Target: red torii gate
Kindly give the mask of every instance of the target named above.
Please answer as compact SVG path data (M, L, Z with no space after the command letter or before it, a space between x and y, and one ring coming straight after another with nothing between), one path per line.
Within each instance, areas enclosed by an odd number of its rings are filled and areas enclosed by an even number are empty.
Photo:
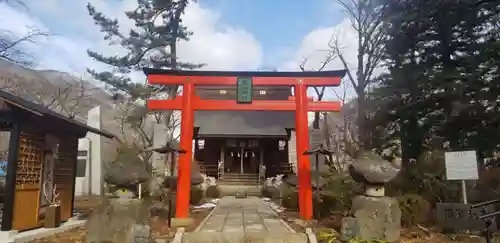
M345 70L333 71L307 72L249 72L197 71L183 71L145 68L144 72L147 76L149 85L183 85L183 94L172 100L148 100L147 106L150 111L169 110L181 110L181 125L180 146L187 152L180 155L178 166L178 175L176 209L176 218L187 218L189 212L192 148L194 121L194 110L209 110L213 111L222 110L249 111L253 110L268 111L295 111L296 127L296 147L298 164L299 192L299 208L302 219L311 220L313 213L311 176L309 156L304 154L309 148L308 121L307 112L328 111L340 111L341 105L340 101L314 101L307 97L307 87L314 86L339 86L342 78L345 74ZM255 100L248 104L240 104L235 100L203 100L195 94L195 85L236 85L238 77L252 78L252 84L256 86L289 86L294 87L295 96L285 100Z

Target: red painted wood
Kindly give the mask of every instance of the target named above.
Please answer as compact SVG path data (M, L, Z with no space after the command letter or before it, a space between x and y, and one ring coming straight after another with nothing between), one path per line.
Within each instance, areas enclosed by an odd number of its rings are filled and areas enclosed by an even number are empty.
M290 96L289 95L288 100L295 101L295 96ZM312 97L307 97L308 101L314 101L314 98Z
M236 85L237 77L202 76L170 76L159 74L148 75L148 83L152 85L182 85L187 83L191 83L197 85ZM299 80L302 80L303 84L307 86L339 86L341 82L341 77L267 77L253 77L253 85L256 86L262 85L271 86L292 86L298 83Z
M256 110L263 111L296 111L296 106L295 101L285 100L255 100L250 104L239 104L234 100L202 100L197 97L193 99L193 110L207 110L218 111L225 110L248 111ZM181 97L178 97L174 100L149 100L147 103L148 109L157 111L164 110L181 110L182 108ZM311 101L307 103L307 110L311 112L320 111L331 111L338 112L341 108L341 102L337 101Z
M296 87L296 111L295 115L296 119L296 147L298 171L299 207L302 218L306 220L311 220L313 214L312 195L311 174L310 161L309 156L303 154L308 150L309 145L308 124L308 119L307 112L308 106L306 86L302 84L299 84L294 87Z
M194 85L190 83L184 84L184 96L182 96L181 126L180 143L180 147L186 151L186 153L180 154L178 166L178 176L176 204L176 218L189 218L189 206L191 182L191 172L192 146L194 123L193 97L194 95Z

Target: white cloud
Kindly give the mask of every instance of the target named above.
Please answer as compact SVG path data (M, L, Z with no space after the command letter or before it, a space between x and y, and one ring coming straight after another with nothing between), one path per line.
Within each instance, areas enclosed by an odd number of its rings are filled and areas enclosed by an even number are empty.
M299 71L303 62L305 70L318 70L322 65L331 49L329 45L336 39L352 73L355 74L357 59L357 34L351 26L350 20L346 18L338 24L334 26L314 29L304 37L299 48L291 55L288 61L279 66L279 71ZM341 87L327 88L323 100L339 100L344 99L344 91L347 91L345 97L346 101L356 96L346 76L342 81ZM340 70L345 68L339 59L335 58L322 70ZM316 97L315 92L312 88L308 88L308 95L312 97ZM314 113L308 112L309 123L311 124L314 119Z
M355 74L357 66L357 35L355 31L351 26L350 20L346 18L335 26L319 28L312 30L309 34L305 36L296 52L292 54L288 61L282 64L279 69L284 70L295 71L300 70L300 65L304 63L305 70L318 70L327 57L333 43L337 41L352 73ZM348 100L356 96L347 77L343 78L341 86L333 88L328 88L325 93L324 100L336 100L343 99L345 89L347 92L344 99ZM323 70L336 70L345 69L340 59L335 58L327 64ZM315 96L315 91L309 88L308 92L310 96Z
M35 54L40 64L40 68L64 71L83 76L86 68L105 68L102 64L96 63L87 56L86 50L90 49L104 52L106 54L118 54L123 52L119 46L111 46L103 40L98 28L87 13L85 0L66 1L62 0L51 0L49 1L34 1L29 4L30 10L16 9L4 4L0 4L0 29L10 30L14 36L23 36L32 28L50 31L56 34L45 40L40 40L38 44L30 46L29 50ZM181 60L186 62L205 63L207 69L219 69L223 70L238 69L257 69L262 63L262 51L259 42L248 32L241 28L226 25L220 21L219 14L214 10L203 8L195 3L188 6L184 19L184 23L194 34L189 42L179 42L179 55ZM113 1L91 0L96 8L111 17L117 17L123 30L129 29L133 24L124 14L125 10L130 10L136 5L134 0Z

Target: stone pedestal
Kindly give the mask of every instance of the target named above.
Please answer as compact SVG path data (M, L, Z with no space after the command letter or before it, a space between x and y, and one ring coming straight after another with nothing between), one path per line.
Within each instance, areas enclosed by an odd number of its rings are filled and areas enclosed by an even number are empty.
M136 199L127 199L119 198L117 199L105 200L92 214L87 222L86 227L87 233L85 242L94 243L102 242L123 243L140 243L147 242L150 230L147 224L149 203Z
M399 240L401 227L401 211L398 203L395 198L387 197L371 197L360 195L353 199L351 211L353 217L347 218L342 222L342 240L347 241L352 238L357 238L361 240L384 240L390 242L395 242Z
M172 227L187 227L195 223L193 218L172 218L172 219L171 223Z

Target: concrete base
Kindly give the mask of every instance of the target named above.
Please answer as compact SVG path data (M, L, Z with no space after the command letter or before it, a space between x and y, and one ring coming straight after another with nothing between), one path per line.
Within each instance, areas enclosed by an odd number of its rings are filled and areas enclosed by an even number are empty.
M22 243L32 241L38 239L48 237L57 234L79 227L83 226L86 222L86 220L74 220L63 223L60 227L51 229L45 228L41 228L27 231L18 233L17 231L0 232L0 242L5 243Z
M194 224L194 220L191 218L172 218L172 219L171 223L172 227L186 227L191 225Z

